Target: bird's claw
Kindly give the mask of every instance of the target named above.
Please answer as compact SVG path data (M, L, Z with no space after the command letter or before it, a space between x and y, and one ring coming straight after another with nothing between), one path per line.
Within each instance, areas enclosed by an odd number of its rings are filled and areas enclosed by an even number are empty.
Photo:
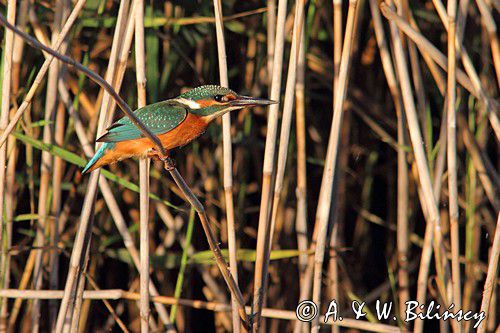
M165 157L160 157L160 160L165 163L165 168L167 171L171 171L175 169L176 167L175 162L173 159L168 156L163 156Z
M153 158L157 158L165 164L165 168L167 171L171 171L175 169L176 168L175 161L168 155L164 155L160 152L154 149L151 149L148 153L148 157Z

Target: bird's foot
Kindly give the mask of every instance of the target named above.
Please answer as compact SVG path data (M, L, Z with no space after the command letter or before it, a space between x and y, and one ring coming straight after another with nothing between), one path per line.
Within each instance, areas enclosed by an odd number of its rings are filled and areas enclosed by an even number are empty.
M175 169L176 167L175 162L171 157L167 156L163 157L160 157L160 161L161 159L165 164L165 168L167 171L171 171Z
M147 157L152 159L155 158L161 159L161 153L156 150L156 149L153 148L148 151L147 152Z
M160 152L154 149L152 149L148 152L147 156L150 158L157 158L165 164L165 168L167 171L171 171L176 168L175 162L168 154L164 155Z

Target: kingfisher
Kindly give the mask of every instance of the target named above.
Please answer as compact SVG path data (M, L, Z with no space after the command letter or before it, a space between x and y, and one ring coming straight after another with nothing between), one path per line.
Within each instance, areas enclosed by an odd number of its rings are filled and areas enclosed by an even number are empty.
M277 103L271 100L240 95L228 88L215 85L205 85L190 90L175 98L148 105L133 111L138 119L154 134L160 139L161 143L167 152L175 148L184 146L197 138L205 132L209 124L215 119L230 111L259 105L264 106ZM103 143L96 153L83 169L82 174L90 172L98 168L132 157L144 158L158 156L150 139L144 136L131 120L126 116L111 125L102 136L95 141Z

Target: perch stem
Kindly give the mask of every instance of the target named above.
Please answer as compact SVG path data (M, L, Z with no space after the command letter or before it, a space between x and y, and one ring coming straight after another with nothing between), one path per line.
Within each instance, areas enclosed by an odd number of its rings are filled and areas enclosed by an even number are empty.
M204 207L188 186L185 181L176 168L173 159L166 157L168 158L161 158L164 163L164 168L169 172L179 188L182 192L188 201L196 211L199 217L208 242L211 249L214 254L217 266L218 266L230 290L232 295L237 302L240 316L248 328L249 320L245 310L244 300L240 290L236 282L230 272L227 264L223 256L217 240L210 227L207 215Z

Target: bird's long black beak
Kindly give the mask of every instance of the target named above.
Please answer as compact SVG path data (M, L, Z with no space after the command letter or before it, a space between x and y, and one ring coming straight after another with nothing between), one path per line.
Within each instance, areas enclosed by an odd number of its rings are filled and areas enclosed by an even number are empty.
M276 104L277 102L271 100L246 96L242 96L240 95L229 103L233 106L240 106L245 107L256 106L260 105L261 106L266 106L272 104Z

